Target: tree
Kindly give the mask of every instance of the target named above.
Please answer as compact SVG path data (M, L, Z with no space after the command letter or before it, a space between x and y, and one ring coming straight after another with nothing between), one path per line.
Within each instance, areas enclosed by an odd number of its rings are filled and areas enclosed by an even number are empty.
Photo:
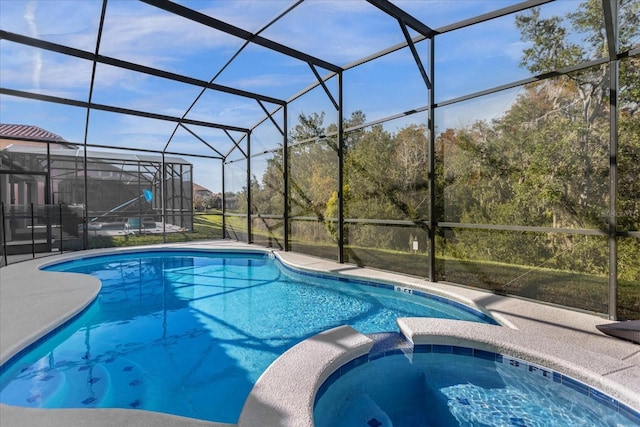
M587 0L574 12L568 14L566 23L572 26L569 31L560 17L540 18L540 8L533 8L529 12L516 16L516 25L521 31L523 40L532 44L523 51L522 65L536 75L556 70L594 58L606 57L608 53L607 37L602 21L602 2L598 0ZM581 209L588 209L592 202L591 198L606 190L601 186L595 189L593 179L599 166L592 163L601 152L607 152L608 138L600 131L608 125L608 107L609 71L607 66L595 66L555 79L549 79L539 85L541 91L545 91L554 104L554 110L568 110L576 100L580 108L580 122L575 122L576 142L576 153L582 165L580 195ZM632 0L620 0L620 49L624 51L631 47L631 41L639 35L640 9L639 2ZM640 83L637 59L623 61L620 75L622 108L637 109L640 92ZM574 87L579 99L573 100L566 96L566 87ZM584 35L582 43L575 42L570 36L574 33ZM598 217L597 213L592 212L592 217Z
M523 41L531 42L532 46L523 50L523 58L521 64L533 74L540 74L562 69L571 65L577 64L607 52L604 36L600 30L602 11L595 13L596 1L592 0L582 4L575 13L569 14L568 21L574 25L576 32L589 31L585 45L570 40L571 31L566 28L561 17L556 16L545 19L540 18L540 8L533 8L526 14L516 16L516 26L520 29ZM603 116L603 101L607 89L608 67L592 67L560 78L560 81L549 79L540 84L540 91L546 91L557 109L569 109L574 101L565 97L565 84L574 88L579 96L581 111L581 122L575 128L577 135L577 145L576 150L577 160L582 164L580 198L581 208L587 208L591 202L593 158L591 147L596 142L592 133L593 125L599 117Z
M607 229L607 217L609 165L609 71L607 66L593 66L576 72L546 79L526 86L504 116L492 122L477 122L466 128L449 130L439 135L437 142L437 186L442 189L442 212L446 221L489 224L592 228ZM559 17L542 18L538 7L516 17L516 25L521 31L523 40L531 43L523 52L522 64L533 74L543 74L607 55L606 35L602 27L601 1L588 0L564 19ZM553 234L543 238L534 234L486 233L457 230L452 251L467 258L505 260L517 263L572 268L597 274L606 273L607 246L597 239L575 239L572 235ZM638 186L632 182L637 162L629 161L639 152L634 148L640 144L637 129L629 120L638 102L634 95L638 80L629 79L629 71L634 75L638 72L626 63L621 68L621 83L625 92L621 97L622 111L619 128L637 130L620 134L620 184L621 204L631 204L630 198L621 195ZM637 22L638 3L622 1L622 22ZM639 33L637 29L623 31L622 46ZM634 207L638 199L637 190L631 192ZM575 33L585 36L582 42L576 40Z
M320 114L315 113L309 116L302 113L298 117L299 123L294 126L290 133L290 169L291 207L293 215L311 215L322 218L325 205L331 194L331 184L335 179L335 174L331 173L331 165L335 165L336 153L321 141L325 139L324 112Z

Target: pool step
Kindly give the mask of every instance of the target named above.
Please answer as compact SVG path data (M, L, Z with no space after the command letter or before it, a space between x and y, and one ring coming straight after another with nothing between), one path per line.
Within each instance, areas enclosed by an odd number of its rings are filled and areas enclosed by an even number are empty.
M72 388L67 386L59 406L66 407L95 408L100 406L106 398L110 388L110 373L104 365L100 364L88 364L78 366L70 367L64 371L69 385L77 385ZM54 402L49 402L51 406Z
M11 405L36 408L41 407L46 407L50 401L57 401L56 397L63 395L66 383L66 377L65 373L54 369L36 369L33 365L22 369L18 378L5 387L0 395L2 403Z
M125 358L105 355L94 359L80 360L59 360L52 366L42 366L42 361L23 368L19 376L5 387L0 395L0 401L5 404L24 407L41 408L81 408L114 407L136 408L141 407L146 388L143 379L143 372L137 364Z

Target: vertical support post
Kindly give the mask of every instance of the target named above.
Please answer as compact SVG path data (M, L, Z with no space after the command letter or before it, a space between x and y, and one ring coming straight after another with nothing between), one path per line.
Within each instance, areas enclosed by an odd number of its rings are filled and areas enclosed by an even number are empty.
M344 194L343 190L344 186L344 152L343 117L343 84L342 71L339 71L337 75L338 81L338 117L337 121L338 127L338 231L339 263L344 263L344 241L345 237L344 222Z
M31 234L32 257L35 258L35 231L34 210L34 204L32 201L30 204Z
M4 202L0 202L0 221L2 221L2 242L3 246L4 266L8 265L7 242L6 224L5 219L5 206Z
M141 173L141 164L139 159L137 162L137 193L138 199L137 205L138 205L137 209L138 221L138 232L141 236L143 229L143 221L142 206L142 202L141 197L143 193L142 190Z
M103 0L102 6L94 54L96 54L92 63L91 81L89 89L88 104L85 120L85 126L83 147L84 175L84 202L83 225L84 230L83 237L83 245L85 250L89 248L88 241L89 243L88 216L89 211L88 194L88 158L87 154L88 144L88 135L92 100L94 88L97 63L96 59L99 53L100 46L106 13L107 4L107 0Z
M436 229L438 219L436 212L436 167L435 158L436 154L435 149L435 114L434 110L435 98L434 94L435 82L435 37L430 38L430 72L431 88L429 91L429 108L428 125L429 133L428 150L429 160L428 169L429 191L429 214L428 239L429 243L428 252L428 279L431 281L436 281L435 245Z
M618 105L619 83L619 61L617 57L618 47L618 1L603 1L603 8L611 8L605 11L605 19L609 21L607 26L613 30L608 32L609 43L610 105L610 142L609 153L610 157L609 184L609 218L608 235L609 257L609 276L608 315L610 319L617 320L618 299L617 290L618 279L617 262L618 257L617 214L617 197L618 193L617 172L618 144Z
M63 248L64 244L63 223L63 212L62 203L59 203L59 220L60 240L60 251L61 255L64 251Z
M180 222L180 226L183 230L185 227L185 220L184 215L185 209L184 200L185 202L184 195L184 187L183 183L184 175L184 165L180 163L179 168L179 208Z
M609 225L608 229L609 259L609 318L613 320L617 320L617 260L618 256L617 233L617 194L618 190L617 179L617 162L618 144L617 137L618 125L617 120L618 108L617 110L618 74L619 65L616 60L615 62L610 63L610 80L611 84L610 91L610 164L609 187Z
M226 202L225 179L225 160L221 158L221 165L222 163L221 171L222 175L221 180L222 200L221 198L222 223L222 238L225 239L227 234L226 231Z
M88 217L89 208L88 197L89 192L88 189L88 166L87 145L85 139L85 143L83 149L83 156L84 190L84 199L83 222L83 249L89 249L89 233L88 224L89 226Z
M45 182L45 203L43 207L43 212L45 224L45 231L46 245L47 251L51 251L53 248L53 241L54 237L53 232L54 224L52 219L54 211L55 206L47 202L48 199L46 186ZM48 173L45 179L48 180Z
M161 216L163 225L163 243L166 243L166 225L167 221L166 202L166 163L165 154L166 153L162 152L161 162L160 181Z
M188 224L190 229L193 233L195 230L195 221L194 198L194 183L193 166L189 165L188 167L189 175L188 187L189 187L187 194L189 198L190 203L188 203L189 215L189 220Z
M51 175L50 142L46 144L47 155L45 176L44 191L45 192L44 197L46 229L47 248L50 252L53 246L53 232L52 228L51 215L49 215L50 210L53 211L55 202L52 200L53 188L52 189Z
M609 174L609 201L608 224L609 270L608 285L608 314L610 319L617 320L617 245L618 241L617 226L617 188L618 124L619 62L618 55L619 44L618 39L619 30L618 23L618 0L611 1L607 0L602 0L603 13L605 24L608 55L609 77L610 85L609 89L610 93L610 115Z
M252 196L251 187L251 133L247 133L247 150L246 157L247 163L246 167L247 171L247 195L246 193L247 201L247 243L252 244L252 230L251 223L252 219L251 217L252 207L251 200Z
M167 168L169 172L168 180L170 184L170 198L168 192L167 203L167 207L170 211L171 219L171 224L177 225L176 214L176 198L175 177L176 173L174 164L170 164Z
M46 169L45 196L45 204L55 204L56 200L55 202L53 195L53 185L51 177L51 156L50 143L46 143L47 153Z
M284 203L283 222L284 222L283 227L284 251L290 251L289 234L290 231L289 214L290 207L289 202L289 159L288 138L287 103L283 107L283 126L284 130L283 143L283 199Z

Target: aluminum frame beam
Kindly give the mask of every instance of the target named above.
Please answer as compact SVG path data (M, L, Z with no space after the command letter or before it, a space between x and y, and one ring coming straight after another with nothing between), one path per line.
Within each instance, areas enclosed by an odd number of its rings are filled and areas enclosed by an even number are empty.
M435 31L440 34L463 28L503 16L522 11L538 6L555 1L557 0L527 0L527 1L509 6L461 21L438 28Z
M0 94L2 94L29 99L55 103L110 112L161 120L172 122L183 123L199 126L226 130L230 130L244 133L248 133L249 129L194 120L184 119L178 117L142 111L87 102L41 94L11 89L0 88Z
M244 139L244 136L237 142L229 132L225 130L225 132L228 137L234 145L234 147L231 147L228 151L224 156L225 162L227 158L236 148L241 152L245 159L248 159L249 157L248 153L243 150L240 146L240 142ZM247 137L250 133L250 131L248 131L244 133Z
M90 124L91 108L89 107L92 103L95 84L96 71L97 67L97 62L93 59L89 91L87 102L85 121L84 140L83 142L86 148L88 141L88 136ZM83 179L85 208L83 212L83 225L85 230L88 230L88 220L87 213L90 207L88 202L89 198L89 177L86 169L88 164L88 154L86 149L83 152L84 181ZM94 53L94 58L98 56L103 30L107 4L107 0L103 0L102 5L99 25ZM84 249L87 249L89 245L89 238L88 233L83 233L83 241ZM164 222L164 211L163 213L163 224Z
M619 47L618 8L618 1L602 0L609 60L609 77L610 81L609 90L609 104L610 108L609 117L610 121L609 126L609 190L608 235L609 257L608 298L608 314L610 319L617 320L618 302L618 240L617 236L618 224L617 204L618 200L618 144L619 84L619 61L617 60Z
M607 47L609 59L613 60L617 58L618 44L618 36L617 1L602 0L603 11L607 41Z
M309 63L309 65L318 82L322 87L330 101L331 101L333 105L336 110L339 110L339 106L333 95L331 93L329 89L326 85L325 82L320 75L317 70L313 65L314 64Z
M267 48L296 59L313 64L334 72L340 71L341 67L273 41L260 36L212 17L175 3L164 0L140 0L150 5L201 24Z
M146 66L102 55L97 55L93 53L70 47L38 39L9 32L4 30L0 30L0 38L25 45L71 56L146 74L213 90L248 98L255 99L280 105L284 105L286 101L271 97L217 84Z
M424 36L424 37L429 38L433 37L437 32L403 10L386 0L367 0L367 2L376 7L385 13L395 18L404 22L408 26Z
M277 130L283 137L285 134L285 130L283 130L273 117L273 114L269 112L263 103L259 101L257 101L259 105Z
M210 149L215 152L222 158L223 154L202 138L186 126L181 122L177 125L184 129L194 137L197 139ZM163 151L163 152L167 150L169 144L168 143Z
M428 90L432 90L432 85L430 80L425 70L424 66L413 41L406 27L407 25L402 19L398 19L398 21L408 46L410 50L425 84Z

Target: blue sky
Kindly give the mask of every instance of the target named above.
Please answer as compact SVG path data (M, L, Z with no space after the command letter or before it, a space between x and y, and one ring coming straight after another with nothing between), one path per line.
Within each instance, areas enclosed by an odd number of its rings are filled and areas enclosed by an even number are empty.
M133 0L109 0L99 54L104 55L209 81L242 46L244 41ZM346 0L307 0L260 35L340 66L345 65L405 40L397 22L366 2ZM441 101L527 77L527 72L518 66L523 46L512 15L436 37L436 100ZM365 112L368 120L375 120L427 105L427 93L408 48L344 73L344 108L347 116L357 109ZM94 52L102 1L89 0L0 0L0 29ZM2 40L0 44L0 86L82 101L88 100L92 69L91 62L39 50ZM181 117L201 91L197 87L98 64L92 102ZM242 51L229 67L216 79L217 83L285 100L316 81L307 64L253 44ZM88 135L88 143L163 150L176 124L92 110ZM0 122L36 125L56 133L72 142L84 142L86 110L26 100L4 95L0 97ZM254 33L295 2L282 0L217 1L185 0L178 3ZM265 114L254 100L207 90L186 117L191 119L252 128ZM434 28L517 3L510 0L479 1L469 0L409 0L392 2ZM500 116L515 98L517 89L443 110L438 116L438 128L457 126ZM293 126L299 113L327 112L326 124L336 121L333 106L320 89L290 104L289 123ZM198 154L214 154L185 130L179 129L169 145L169 150ZM218 191L220 185L219 172L209 163L190 157L195 166L194 181ZM253 136L254 152L275 147L280 141L275 127L265 123ZM233 145L227 135L217 129L193 128L202 137L225 154ZM560 0L542 7L543 14L563 14L578 7L579 0ZM391 132L410 122L424 122L424 114L389 123ZM426 65L429 57L427 42L416 45ZM329 87L336 94L336 83L330 80Z

